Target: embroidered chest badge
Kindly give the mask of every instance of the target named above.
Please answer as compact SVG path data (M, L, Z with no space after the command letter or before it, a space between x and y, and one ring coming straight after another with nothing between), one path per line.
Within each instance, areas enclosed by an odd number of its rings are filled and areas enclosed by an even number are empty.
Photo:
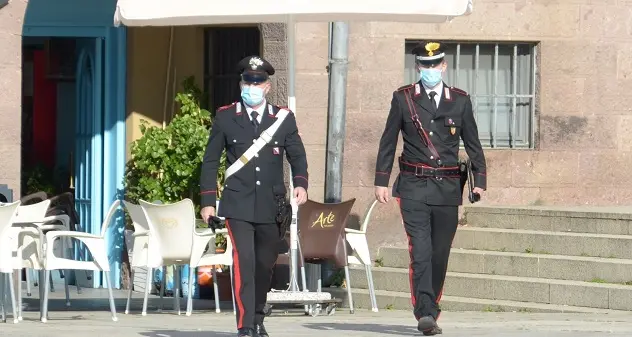
M451 125L450 130L450 134L454 136L456 133L456 127L454 127L454 122L451 118L449 119L448 120L448 124Z
M274 147L273 149L273 153L274 155L278 155L280 154L280 150L279 147Z

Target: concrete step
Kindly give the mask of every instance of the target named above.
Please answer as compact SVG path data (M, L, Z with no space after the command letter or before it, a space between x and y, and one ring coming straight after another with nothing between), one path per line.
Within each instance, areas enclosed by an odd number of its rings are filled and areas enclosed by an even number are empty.
M447 296L443 296L441 302L441 309L447 311L477 311L502 312L564 313L594 313L598 314L615 313L624 313L621 311L602 309L570 306L549 304L542 304L526 302L492 300ZM412 310L411 302L409 293L378 290L376 293L376 298L378 306L381 310L387 309L396 310ZM352 293L355 310L370 310L371 308L368 289L352 289ZM348 302L346 289L336 288L325 288L323 291L331 292L332 297L343 299L343 307L348 308Z
M502 251L565 255L576 256L586 256L627 259L632 259L632 235L621 235L541 231L491 228L460 227L453 242L453 247L458 248L497 251Z
M464 206L464 213L466 222L469 226L480 227L545 231L628 235L632 234L632 210L628 207L570 207L562 206L558 207L552 206L477 206Z
M586 307L617 310L632 310L632 286L616 284L569 281L538 278L477 274L459 273L449 272L446 278L443 295L494 300L500 300ZM410 286L408 269L382 267L373 269L375 289L405 293L409 292ZM351 288L358 288L367 289L368 285L364 268L351 268Z
M590 281L601 280L611 283L626 283L632 281L632 260L623 259L540 254L528 253L487 251L463 249L452 249L449 262L448 271L455 272L486 274L500 274L509 276L540 277L554 279L582 281ZM385 247L379 249L378 258L384 267L408 268L409 262L409 254L406 248L389 248Z

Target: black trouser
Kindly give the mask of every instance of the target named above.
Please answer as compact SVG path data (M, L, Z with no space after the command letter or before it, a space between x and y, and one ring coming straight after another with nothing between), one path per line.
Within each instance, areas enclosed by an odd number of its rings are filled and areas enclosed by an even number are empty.
M276 224L258 223L253 223L235 219L226 219L226 224L233 246L233 266L234 270L233 277L236 304L237 328L254 328L255 323L262 324L265 316L263 312L271 282L272 270L278 256L278 244L279 240L278 228Z
M448 262L451 246L458 224L458 206L441 206L429 205L419 201L404 199L398 199L406 233L409 241L411 297L416 319L429 315L437 319L440 313L438 306L440 300L447 271Z

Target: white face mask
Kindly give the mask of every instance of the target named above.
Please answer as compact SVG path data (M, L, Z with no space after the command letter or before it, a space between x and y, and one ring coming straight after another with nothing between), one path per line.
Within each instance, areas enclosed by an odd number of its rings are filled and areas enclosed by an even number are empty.
M244 85L241 91L241 97L244 103L249 106L255 106L260 104L263 102L265 94L264 89L256 86Z
M442 73L441 69L435 68L422 68L420 71L420 78L422 82L426 87L433 88L437 85L442 81Z

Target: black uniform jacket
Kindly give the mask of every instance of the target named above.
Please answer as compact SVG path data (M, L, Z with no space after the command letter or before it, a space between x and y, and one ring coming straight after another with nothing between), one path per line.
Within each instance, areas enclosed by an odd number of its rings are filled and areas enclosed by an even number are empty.
M484 154L478 136L478 131L469 95L462 90L444 85L440 102L437 111L433 115L432 102L420 82L400 88L394 92L389 113L384 131L380 141L376 165L375 186L388 186L400 131L404 142L403 151L400 160L414 164L435 167L457 167L460 138L464 143L465 149L472 163L476 187L486 189L486 164ZM440 178L419 176L410 172L400 172L393 186L393 196L408 199L421 201L431 205L460 205L462 201L462 193L458 176ZM420 135L414 124L405 95L410 95L412 99L412 106L428 136L440 157L441 165L421 139Z
M307 160L304 146L298 132L295 116L291 111L285 119L269 143L241 169L227 179L223 187L218 216L259 223L274 223L277 210L277 204L273 195L286 192L283 173L283 156L286 155L292 169L294 187L308 188ZM218 109L211 130L201 169L201 206L216 206L217 177L221 154L226 148L227 158L227 168L242 156L264 130L268 129L275 121L279 107L267 104L256 134L242 102L237 102Z

